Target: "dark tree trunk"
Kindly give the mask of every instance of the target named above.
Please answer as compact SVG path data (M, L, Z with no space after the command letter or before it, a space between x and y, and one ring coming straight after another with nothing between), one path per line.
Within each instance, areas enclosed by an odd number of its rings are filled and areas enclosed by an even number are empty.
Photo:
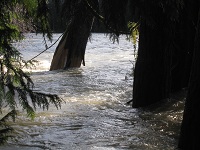
M159 101L169 96L169 81L170 73L169 75L170 63L170 57L171 53L169 50L171 46L170 34L165 27L167 26L167 21L163 19L162 11L158 8L153 6L146 6L151 8L149 11L147 7L147 14L153 12L152 16L155 22L148 22L150 21L142 18L140 28L139 46L137 62L136 63L134 73L133 96L133 100L132 107L141 107L149 105Z
M138 58L135 67L134 77L133 94L133 107L141 107L149 105L159 101L166 98L170 97L170 93L178 91L183 88L188 87L189 80L194 46L195 30L194 26L195 26L197 18L196 14L198 14L198 9L191 6L195 6L195 1L187 1L178 22L174 22L164 14L162 10L155 6L148 5L148 6L143 5L143 11L146 11L146 14L151 14L145 18L141 20L140 33L139 43ZM192 10L188 14L187 10ZM152 24L152 20L155 21Z
M200 95L200 68L199 70L200 64L200 11L199 9L198 21L196 33L195 43L194 50L192 67L189 85L188 93L185 105L184 113L183 118L180 135L179 144L178 146L183 150L195 150L200 149L199 139L200 131L199 113L200 107L200 99L199 101ZM195 3L197 4L193 6L199 6L198 8L200 8L199 3Z
M191 69L192 59L194 47L194 42L196 29L195 28L197 20L198 8L199 7L193 7L196 6L195 1L185 1L185 5L183 10L180 12L180 16L179 21L176 27L176 32L174 44L172 61L171 72L171 77L172 75L171 82L171 92L175 92L183 88L188 87L188 85Z
M50 70L65 69L72 67L80 67L82 62L84 66L85 64L84 59L85 51L88 39L90 33L94 18L89 12L89 11L86 6L82 3L81 3L78 9L79 9L77 14L76 12L75 15L68 26L66 31L57 47L52 60Z

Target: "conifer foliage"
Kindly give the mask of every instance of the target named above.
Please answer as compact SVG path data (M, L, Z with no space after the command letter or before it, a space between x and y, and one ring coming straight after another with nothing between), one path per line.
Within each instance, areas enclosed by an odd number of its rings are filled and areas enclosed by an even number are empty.
M30 77L30 75L22 70L24 66L29 68L32 64L32 62L27 62L23 60L21 55L19 51L12 44L23 39L23 32L31 31L33 30L42 31L44 36L51 38L51 34L49 31L49 27L47 19L48 17L48 10L44 8L47 5L45 0L1 0L0 3L0 66L0 114L3 108L7 107L11 111L7 115L0 119L0 144L4 142L7 132L11 130L6 124L6 120L10 117L15 118L16 114L16 110L17 106L21 106L24 111L26 111L27 115L33 119L35 115L35 110L38 106L46 110L52 102L57 108L61 108L61 99L56 95L52 94L48 94L34 91L34 84ZM32 25L35 21L36 26ZM38 12L37 14L34 12Z

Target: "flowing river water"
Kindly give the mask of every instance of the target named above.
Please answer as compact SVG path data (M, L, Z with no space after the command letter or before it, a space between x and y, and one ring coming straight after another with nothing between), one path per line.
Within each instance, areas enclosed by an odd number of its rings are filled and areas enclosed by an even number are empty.
M32 70L31 76L35 84L36 90L59 95L66 102L62 104L62 108L57 110L53 105L47 110L37 109L36 119L30 120L22 110L14 123L10 121L10 125L14 128L13 138L9 139L7 144L0 147L3 150L95 150L175 150L177 143L184 105L183 100L171 99L164 103L152 106L144 109L134 109L125 103L132 98L134 49L132 43L126 40L125 36L120 37L119 43L113 43L103 34L92 34L91 41L87 44L85 60L87 65L80 68L71 69L63 71L49 71L50 65L56 45L35 59L38 60L36 68ZM41 35L28 34L23 42L15 44L23 55L24 59L29 60L44 49L43 40ZM54 34L53 41L55 41L61 34Z

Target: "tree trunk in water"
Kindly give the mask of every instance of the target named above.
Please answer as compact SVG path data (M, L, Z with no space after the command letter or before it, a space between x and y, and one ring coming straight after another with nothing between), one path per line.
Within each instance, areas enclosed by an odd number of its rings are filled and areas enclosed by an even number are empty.
M155 16L155 20L156 22L153 26L149 25L148 20L143 19L141 20L140 31L139 43L138 56L135 67L134 74L133 95L132 106L138 108L136 107L141 107L149 105L159 101L169 96L169 81L170 59L170 52L169 50L171 46L169 35L170 33L167 34L165 30L167 20L162 18L162 11L158 10L158 8L154 8L151 6L146 6L155 9L148 12L153 12L152 16Z
M185 0L185 4L184 8L181 13L180 11L180 16L179 21L176 27L175 44L174 51L173 49L173 54L171 72L172 79L171 80L171 92L175 92L183 88L188 87L188 85L191 69L192 59L194 48L195 35L196 31L195 27L197 22L198 14L198 8L193 6L197 5L195 1L187 1ZM187 11L189 10L190 12Z
M194 42L195 29L194 27L196 23L198 11L196 8L190 9L194 5L194 1L186 1L186 7L183 11L183 13L180 17L178 22L174 22L169 19L163 12L154 6L146 6L147 13L154 17L156 24L152 27L149 22L144 19L141 21L139 43L138 57L136 62L134 75L133 96L133 107L141 107L149 105L159 101L166 98L170 97L170 93L178 91L185 87L188 87L189 78L190 74ZM188 9L193 11L187 14Z
M200 107L200 100L199 102L200 94L200 68L199 70L200 64L200 9L199 10L198 21L196 34L194 50L192 67L189 85L188 94L186 100L181 129L178 147L183 150L195 150L200 149L199 139L200 131L199 113ZM198 3L195 5L198 6ZM200 8L200 5L199 6L198 8Z
M80 67L82 62L84 66L85 64L84 59L85 51L88 39L94 19L94 18L90 13L89 11L83 3L81 3L79 9L78 13L75 14L75 15L68 26L62 38L57 47L52 60L50 70L67 69L67 68L76 67Z

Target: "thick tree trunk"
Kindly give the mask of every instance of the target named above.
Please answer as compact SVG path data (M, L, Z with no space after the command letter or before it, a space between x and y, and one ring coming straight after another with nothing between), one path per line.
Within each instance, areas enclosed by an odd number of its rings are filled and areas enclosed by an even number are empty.
M166 28L164 28L166 22L162 18L162 14L161 16L162 11L155 11L155 10L159 8L152 8L154 6L146 6L154 9L154 14L151 15L156 17L154 18L157 22L151 26L148 20L142 19L141 22L140 29L139 46L137 62L136 63L134 73L133 96L133 100L132 107L141 107L149 105L159 101L167 97L169 93L169 81L170 73L169 75L170 63L170 55L171 55L169 50L171 46L171 43L168 36L170 33L166 34ZM152 10L148 11L152 13Z
M78 13L75 13L75 15L68 26L60 42L57 47L52 60L50 70L65 69L72 67L80 67L82 62L84 66L85 64L84 59L85 51L88 39L90 33L94 18L89 12L89 11L86 6L82 3L81 2Z
M194 48L194 42L196 30L195 28L197 20L198 8L199 7L193 7L197 5L195 1L185 1L185 6L181 13L180 11L180 16L179 21L176 27L176 32L175 39L174 43L175 43L173 51L172 65L171 70L171 77L172 75L171 84L171 92L175 92L183 88L188 87L188 85L191 69L192 59Z
M188 87L188 83L190 74L194 42L195 29L194 26L196 23L196 9L192 9L191 13L185 13L194 5L194 1L187 1L183 13L180 17L178 23L172 21L160 10L154 6L144 6L146 13L151 15L156 23L153 27L151 25L147 19L147 21L143 19L141 22L139 43L138 58L136 63L134 75L133 96L133 107L141 107L149 105L169 97L171 92L175 92L180 90L183 88ZM152 19L148 15L146 18Z
M200 107L200 99L199 101L200 95L200 68L199 70L200 64L200 9L199 11L198 20L196 36L195 43L193 58L192 68L191 73L189 85L188 93L185 105L185 108L183 118L180 135L179 143L178 147L182 149L183 150L195 150L200 149L199 139L200 131L199 113ZM198 2L196 5L198 6ZM197 8L200 8L200 4L199 7Z

